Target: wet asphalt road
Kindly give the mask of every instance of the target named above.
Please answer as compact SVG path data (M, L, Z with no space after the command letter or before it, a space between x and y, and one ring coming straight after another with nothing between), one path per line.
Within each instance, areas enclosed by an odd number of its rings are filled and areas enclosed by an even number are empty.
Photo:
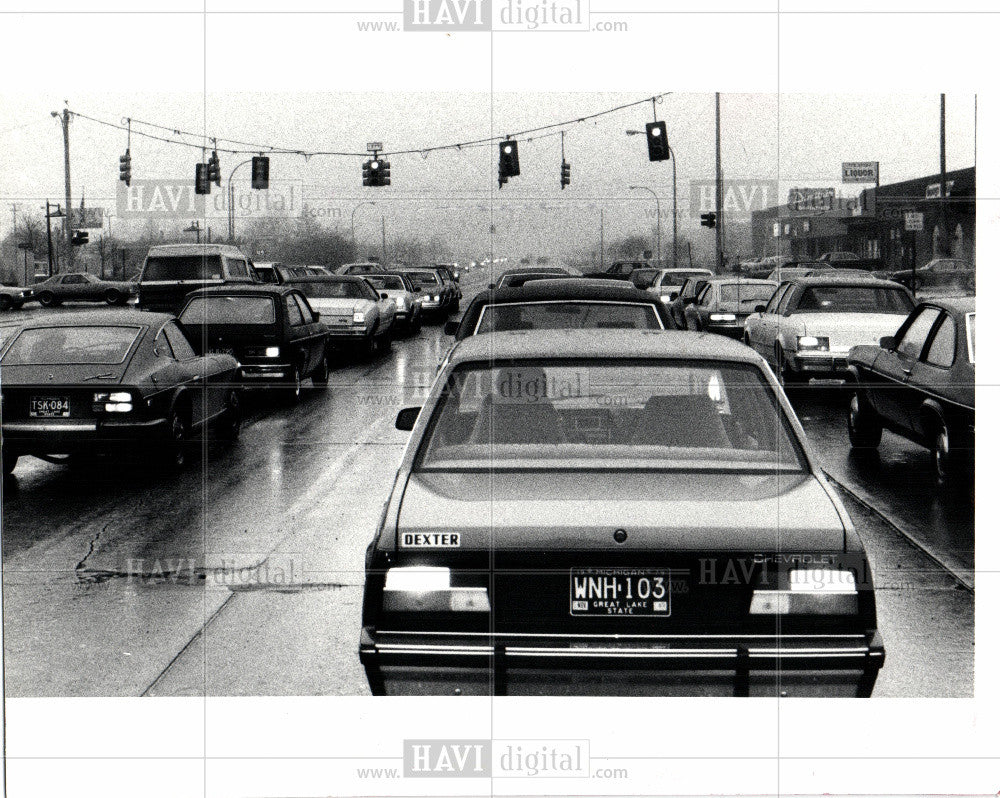
M364 551L373 534L408 434L394 429L393 417L415 385L427 380L449 345L436 323L413 337L396 340L392 353L369 362L344 361L323 390L311 390L296 409L256 399L239 443L231 448L209 442L198 461L181 475L168 478L110 464L83 473L27 457L3 490L4 638L7 696L256 695L357 695L369 692L357 656ZM927 452L887 433L876 461L859 462L849 455L841 396L835 391L810 389L792 400L826 471L846 489L845 501L866 544L876 577L879 623L889 655L874 694L881 696L969 696L973 689L973 592L973 511L969 497L939 495L931 486ZM472 273L462 280L466 299L486 284L485 275Z

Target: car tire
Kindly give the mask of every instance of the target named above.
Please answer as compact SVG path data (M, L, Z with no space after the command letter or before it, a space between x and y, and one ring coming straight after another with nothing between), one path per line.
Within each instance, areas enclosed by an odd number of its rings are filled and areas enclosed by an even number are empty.
M301 366L297 364L293 365L292 379L284 388L284 398L287 404L294 405L300 401L302 394L302 383L303 379Z
M378 343L377 326L368 338L366 338L361 347L361 354L366 359L371 359L377 354L378 348Z
M42 307L51 307L55 305L56 301L54 296L51 292L43 291L38 296L38 301Z
M12 473L16 466L19 458L19 454L15 452L3 451L0 454L0 459L2 459L2 472L4 477L8 476Z
M853 449L871 450L877 448L880 443L883 432L883 426L876 412L862 394L859 388L855 388L852 392L849 400L847 414L847 424L850 443Z
M314 387L326 387L329 381L330 370L328 360L325 353L321 358L320 363L314 371L311 376Z
M23 301L19 301L17 302L13 302L11 306L14 310L19 310L23 307L24 303Z
M226 408L218 426L218 435L219 439L228 443L235 443L240 437L243 421L243 413L239 390L232 389L227 397Z
M931 462L935 483L940 490L957 488L963 479L971 476L969 467L970 463L963 455L962 449L956 450L955 446L956 442L955 438L945 421L938 420L933 430L930 445Z
M409 326L409 330L412 335L416 335L419 334L422 328L422 317L419 315L415 315L411 320Z
M377 347L380 355L386 355L390 353L392 348L392 338L391 329L388 329L378 340Z
M108 305L115 305L120 303L122 299L121 295L118 291L111 289L106 292L104 297L105 301Z
M5 295L0 295L0 311L5 311L10 310L13 306L13 302L11 298Z
M163 444L160 454L160 462L164 470L168 472L180 472L187 464L188 429L183 416L174 408L168 417L167 430L167 437Z
M783 348L777 342L775 345L775 373L781 386L787 390L798 381L797 375L792 371L788 367Z

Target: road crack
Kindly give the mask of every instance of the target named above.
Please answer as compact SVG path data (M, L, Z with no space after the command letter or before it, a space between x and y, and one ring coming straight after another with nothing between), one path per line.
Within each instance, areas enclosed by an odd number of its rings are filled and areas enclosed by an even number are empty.
M81 560L76 564L75 571L81 581L88 581L81 576L80 572L85 570L85 566L87 561L94 553L102 534L107 531L110 525L110 521L97 531L97 533L90 539L88 550Z

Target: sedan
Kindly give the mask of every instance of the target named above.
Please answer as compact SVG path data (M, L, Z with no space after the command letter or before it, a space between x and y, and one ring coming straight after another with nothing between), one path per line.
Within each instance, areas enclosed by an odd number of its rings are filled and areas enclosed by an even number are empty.
M20 309L27 302L37 299L34 295L34 290L30 287L24 287L0 285L0 310Z
M972 482L975 456L975 297L962 299L941 299L919 303L895 334L882 339L878 346L866 345L853 347L848 356L852 390L848 414L848 433L853 448L872 450L880 444L884 428L930 449L935 477L939 486Z
M745 321L754 308L770 299L778 285L773 281L732 278L714 278L709 280L697 296L695 301L684 308L687 330L712 332L739 339L743 336Z
M951 258L936 258L915 269L905 269L892 272L889 278L903 284L920 296L933 296L938 297L975 295L976 269L968 262L961 259Z
M377 351L389 352L391 345L396 316L396 305L386 292L378 293L364 277L343 275L292 279L286 284L302 291L319 314L319 319L328 329L326 340L328 351L345 350L362 353L371 356Z
M240 376L246 384L280 388L289 402L297 402L301 396L303 379L311 378L315 386L325 386L330 378L326 350L327 329L297 286L286 284L278 286L270 285L220 286L198 290L189 295L179 317L197 350L203 353L221 353L236 356L240 362Z
M783 384L820 379L844 379L847 374L847 355L852 346L871 343L877 344L882 337L895 332L914 306L912 295L900 284L868 277L858 278L828 275L796 279L782 284L767 303L758 306L745 323L744 342L769 361Z
M425 319L432 315L446 317L451 309L451 296L447 285L438 272L432 269L406 269L399 272L406 276L420 292L423 315Z
M365 278L377 292L388 295L389 299L393 301L395 308L395 323L399 329L405 329L412 334L417 332L421 329L422 321L422 295L404 274L370 274Z
M413 431L378 529L368 550L359 653L372 691L375 695L530 695L869 696L884 659L870 569L861 540L840 500L823 475L790 405L764 361L736 342L673 331L549 330L475 336L460 343L436 379L422 408L405 408L397 415L396 428Z
M72 273L55 275L33 286L34 295L43 307L58 305L65 301L81 301L104 302L110 305L125 304L135 290L135 284L128 282L102 280L88 273Z
M11 474L21 456L32 455L49 460L62 454L83 461L91 454L130 451L153 456L165 466L178 469L186 463L190 440L213 425L224 440L238 438L242 418L238 374L239 363L230 354L197 355L182 327L171 315L120 310L68 315L42 314L4 335L0 363L3 372L2 393L3 474Z
M707 283L711 275L693 275L684 280L675 297L666 303L667 311L677 329L686 329L687 320L684 311L685 307L695 301L698 295Z
M694 269L668 268L658 270L646 290L660 297L664 303L670 302L677 298L685 281L689 278L706 279L715 275L708 269Z

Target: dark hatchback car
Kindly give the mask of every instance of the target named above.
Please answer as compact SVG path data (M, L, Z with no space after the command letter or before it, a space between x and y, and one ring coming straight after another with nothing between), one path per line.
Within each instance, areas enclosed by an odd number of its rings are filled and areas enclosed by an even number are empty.
M189 439L214 424L222 438L236 439L242 421L237 359L225 354L199 356L174 316L122 310L109 310L83 314L44 314L4 333L0 358L2 373L2 454L4 475L12 472L20 456L33 455L46 459L63 454L83 459L93 454L135 451L174 467L184 466Z
M848 415L848 431L852 447L870 450L878 446L885 428L931 450L935 478L939 485L972 483L975 453L975 297L928 300L917 305L895 335L883 338L878 346L865 345L852 348L848 356L851 394Z
M323 386L328 382L329 372L326 354L327 329L300 290L290 285L248 285L244 286L225 286L202 289L190 294L179 317L197 350L206 353L222 353L236 357L240 364L240 375L247 386L276 386L283 390L288 400L295 401L301 396L303 380L311 377L315 386Z
M359 654L373 694L870 696L885 655L877 627L874 589L862 540L812 454L793 410L764 361L737 341L673 331L574 330L497 333L462 340L437 378L423 407L400 411L395 426L413 431L375 537L367 553Z
M622 282L569 279L553 279L530 282L522 287L482 291L475 296L460 321L446 323L445 333L454 335L459 340L481 333L516 330L617 329L655 330L670 329L669 319L653 295Z
M727 277L709 279L694 301L684 308L687 329L694 331L707 331L738 339L742 338L746 320L758 305L767 303L778 286L778 282Z

